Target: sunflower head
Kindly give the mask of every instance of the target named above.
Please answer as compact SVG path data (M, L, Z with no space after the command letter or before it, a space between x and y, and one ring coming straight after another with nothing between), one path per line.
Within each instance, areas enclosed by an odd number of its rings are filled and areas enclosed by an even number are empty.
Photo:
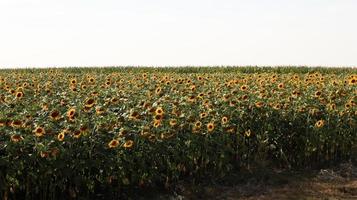
M15 143L19 142L24 139L23 138L22 136L18 134L15 134L11 136L11 141Z
M208 113L204 112L200 114L200 118L202 119L207 117L208 115Z
M213 131L215 127L214 128L214 123L211 122L207 124L207 128L208 132L212 132Z
M171 127L172 126L176 126L177 124L177 120L175 119L170 119L169 123Z
M156 129L157 128L161 125L161 121L159 120L154 120L153 125Z
M60 112L57 110L53 110L50 114L50 118L53 120L59 120L61 116L60 117Z
M76 113L76 109L74 108L70 108L67 112L67 117L70 118L74 118L74 117Z
M65 134L66 133L62 132L57 135L57 139L60 141L63 141L65 136Z
M111 148L115 148L119 145L119 141L115 139L111 140L108 144L108 147Z
M75 132L74 130L73 137L78 139L79 138L81 137L81 131L80 130L76 130Z
M221 120L222 124L227 124L228 120L228 117L224 116L224 118L223 116Z
M200 121L196 121L194 125L196 129L197 129L201 128L202 124Z
M34 131L33 131L37 137L40 137L44 135L45 133L45 132L44 128L40 127L36 127Z
M256 102L255 105L257 108L260 108L264 106L264 103L260 101L258 102Z
M320 91L316 91L314 94L314 96L318 98L319 97L321 96L322 92Z
M94 106L95 104L95 99L91 98L89 98L85 100L85 107L89 107L90 108Z
M163 115L164 113L164 109L163 111L162 107L158 107L155 111L155 114L158 115Z
M325 121L321 119L322 120L318 120L315 124L315 127L320 128L324 126L325 122Z
M21 91L17 91L19 92L15 92L17 93L15 94L17 99L21 99L24 95L25 94Z
M24 123L20 120L15 120L11 122L11 127L16 128L20 128L23 124Z
M240 87L241 91L245 91L249 88L248 87L247 85L243 85Z
M123 147L129 149L130 147L131 149L134 143L133 140L128 140L124 143Z

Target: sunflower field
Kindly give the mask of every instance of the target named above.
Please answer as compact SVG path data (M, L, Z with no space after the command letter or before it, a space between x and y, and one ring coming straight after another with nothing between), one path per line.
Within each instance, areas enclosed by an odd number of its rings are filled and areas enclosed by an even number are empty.
M219 177L227 175L231 170L252 169L259 167L295 168L309 168L356 157L357 133L357 68L330 69L324 68L285 67L271 68L245 67L211 67L153 68L115 67L109 68L77 68L0 70L0 199L55 199L89 197L95 193L104 192L120 196L121 192L133 188L168 187L182 179L198 180L204 177Z

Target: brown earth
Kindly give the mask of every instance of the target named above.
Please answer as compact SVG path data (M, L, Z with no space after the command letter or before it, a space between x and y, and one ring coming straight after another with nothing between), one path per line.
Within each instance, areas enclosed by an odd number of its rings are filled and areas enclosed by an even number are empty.
M298 200L302 199L311 200L334 200L341 199L348 200L357 199L357 165L350 163L344 163L334 167L326 169L293 172L289 170L288 172L282 171L275 171L271 170L270 172L265 171L256 175L245 176L240 173L233 174L229 177L225 177L222 181L206 184L196 185L188 183L180 183L175 194L161 194L153 196L152 199L165 199L178 200L201 199L220 199L233 200L237 199L248 200L258 199L265 200L272 200L287 199ZM148 199L144 197L143 199Z

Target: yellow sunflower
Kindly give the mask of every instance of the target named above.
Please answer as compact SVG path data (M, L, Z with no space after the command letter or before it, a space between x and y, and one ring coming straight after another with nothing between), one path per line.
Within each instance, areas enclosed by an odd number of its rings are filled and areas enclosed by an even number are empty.
M315 127L320 128L324 126L325 122L325 121L321 119L322 120L318 120L315 124Z
M44 135L45 133L45 132L44 128L40 127L36 127L34 131L33 131L37 137L40 137Z
M108 144L109 148L115 148L119 145L119 141L115 139L111 140Z
M129 148L127 149L132 148L133 144L134 144L133 140L128 140L124 143L123 147L125 148Z
M211 122L207 124L207 128L208 132L212 132L213 131L215 127L214 128L214 124L215 123Z

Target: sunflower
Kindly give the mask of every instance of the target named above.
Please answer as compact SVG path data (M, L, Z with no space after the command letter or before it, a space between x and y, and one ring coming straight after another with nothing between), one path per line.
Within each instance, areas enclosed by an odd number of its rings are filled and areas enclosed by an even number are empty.
M133 113L132 111L129 117L129 119L135 120L139 119L140 115L137 111L133 111Z
M162 90L162 88L161 87L157 87L155 91L156 94L160 94Z
M172 127L177 125L177 120L175 119L170 119L169 124L171 125L169 126L173 126Z
M237 101L235 100L231 100L229 103L230 108L231 107L235 107L237 105Z
M76 113L76 109L74 108L70 108L67 112L67 116L68 118L72 118L73 119Z
M81 131L77 130L73 133L73 137L78 139L79 138L81 137Z
M328 104L328 109L331 110L336 110L336 104L332 103L330 104Z
M204 93L199 93L197 97L201 99L204 97Z
M7 122L7 120L1 119L0 120L0 127L6 126Z
M200 114L200 118L202 119L207 117L208 115L208 113L204 112Z
M208 132L212 132L214 129L214 123L211 122L207 124L207 128Z
M260 108L264 106L264 103L260 101L258 102L256 102L255 105L257 108Z
M272 107L276 110L280 110L282 108L281 104L278 103L276 104Z
M249 88L248 87L247 85L243 85L240 87L241 91L245 91Z
M118 103L119 101L119 99L115 97L111 98L110 102L114 104Z
M156 135L155 134L151 134L148 136L148 140L151 142L155 142L156 140Z
M16 93L16 97L17 99L21 99L24 95L25 94L21 91L17 92Z
M250 137L251 133L251 130L250 129L246 131L245 130L244 134L246 137Z
M134 142L132 140L128 140L124 143L123 147L126 148L131 148L133 146Z
M40 127L36 127L34 131L33 131L37 137L40 137L44 135L45 133L45 132L44 128Z
M115 148L119 145L119 141L115 139L111 140L108 144L109 148Z
M228 117L224 116L224 118L223 116L221 120L222 124L227 124L228 120Z
M11 136L11 141L15 143L19 142L24 139L23 138L22 136L18 134L15 134Z
M325 122L325 121L321 119L322 120L318 120L315 124L315 127L320 128L324 126Z
M89 99L86 99L85 103L85 107L92 108L95 104L95 99L91 98L87 98Z
M163 115L164 113L164 109L163 111L162 107L158 107L155 111L155 114L158 115Z
M11 127L16 128L20 128L23 124L24 123L20 120L15 120L11 122Z
M164 118L163 115L155 115L154 118L156 121L160 121Z
M58 110L54 110L50 113L50 117L51 119L56 121L60 119L61 118L60 113Z
M200 121L196 121L194 125L196 129L197 129L201 128L202 124Z
M98 106L96 108L96 114L99 115L103 115L106 111L106 109L104 107Z
M283 89L285 87L283 83L279 83L281 84L278 84L278 88L281 89Z
M352 85L356 84L357 82L357 78L352 78L349 80L349 84Z
M315 97L317 98L321 96L322 92L320 91L316 91L314 94Z
M353 105L354 104L348 103L345 104L345 109L350 109Z
M75 79L71 79L70 82L71 85L75 85L77 82L77 80Z
M119 130L119 132L118 136L120 137L124 136L128 134L128 131L126 129L122 128Z
M93 77L88 77L88 82L91 84L95 83L95 78Z
M65 133L64 132L60 132L57 136L57 138L59 141L63 141L65 136Z
M153 125L156 129L157 128L161 125L161 121L159 120L155 120L153 121Z

